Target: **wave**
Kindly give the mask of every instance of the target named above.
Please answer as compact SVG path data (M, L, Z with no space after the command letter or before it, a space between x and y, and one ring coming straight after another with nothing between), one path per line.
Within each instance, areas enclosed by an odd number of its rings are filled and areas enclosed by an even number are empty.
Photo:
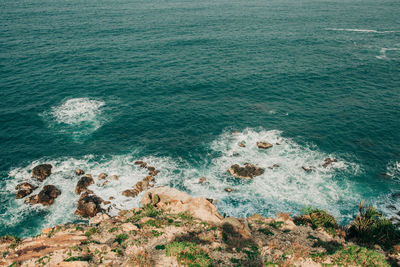
M400 58L398 58L388 57L387 54L388 51L400 51L400 48L381 48L380 51L380 55L378 56L376 56L376 58L381 59L391 60L395 60L400 59Z
M326 30L337 31L345 31L352 32L369 33L376 33L380 34L391 33L395 33L400 32L400 31L396 31L390 30L386 31L382 31L370 29L365 29L347 28L325 28Z
M71 134L74 138L88 135L95 131L103 125L105 121L104 115L102 117L103 107L105 106L105 102L98 100L86 98L73 98L65 101L65 102L58 106L53 107L50 111L43 114L46 121L50 121L50 126L59 132Z
M161 171L156 177L156 186L167 185L185 191L194 196L203 196L214 199L219 211L228 215L243 217L258 213L267 216L275 216L278 211L295 214L308 205L329 210L343 222L351 219L358 203L362 197L359 192L360 187L347 177L358 176L362 171L359 165L345 160L338 155L325 153L312 146L299 144L289 138L283 137L281 131L249 128L239 132L224 132L209 145L209 152L192 161L179 158L146 156L142 158L137 150L125 155L102 156L88 155L82 158L61 158L53 160L42 159L25 166L11 170L8 175L6 189L9 200L5 214L0 219L0 225L7 228L23 223L27 216L33 217L42 212L41 220L37 225L37 231L42 228L78 220L74 213L79 196L73 192L79 177L74 174L75 169L80 168L93 175L96 183L88 187L105 200L114 197L108 205L104 206L112 216L124 209L128 209L139 206L142 194L133 199L121 195L122 191L130 188L147 175L146 170L134 164L134 160L143 160ZM30 171L35 165L47 162L54 166L53 173L34 193L38 193L45 184L54 184L63 192L50 207L32 206L24 205L23 200L15 200L15 186L22 181L36 183L30 176ZM230 176L226 170L233 164L243 164L247 161L265 169L265 173L250 180L244 180ZM103 186L103 181L97 180L97 175L103 172L120 177L118 181L111 181ZM267 141L275 145L267 150L257 149L256 141ZM321 165L326 157L337 158L337 162L325 168ZM302 167L313 167L313 171L305 172ZM27 230L22 235L32 235L32 230ZM206 177L204 184L199 182L200 177ZM239 147L238 142L242 142L247 146ZM229 193L224 191L228 187L233 190ZM280 167L270 168L276 163Z

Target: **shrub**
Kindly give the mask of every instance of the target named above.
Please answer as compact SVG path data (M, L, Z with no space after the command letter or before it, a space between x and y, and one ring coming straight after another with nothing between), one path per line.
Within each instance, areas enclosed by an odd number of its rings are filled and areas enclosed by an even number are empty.
M190 242L173 242L166 245L166 256L176 256L179 263L186 266L195 266L204 267L211 266L212 262L211 258L194 243Z
M364 247L360 247L356 245L351 245L347 247L340 250L335 254L333 259L333 263L342 266L377 266L388 267L390 266L383 255L375 251L368 249Z
M361 202L359 206L359 213L356 218L349 226L347 230L347 238L355 238L359 242L363 244L371 244L369 245L377 244L382 246L385 248L389 248L396 244L400 242L400 230L395 227L389 219L385 218L385 216L373 206L364 206L364 202Z
M114 241L115 242L119 243L121 245L124 240L125 242L126 238L127 240L129 236L126 234L121 234L117 236Z
M294 218L294 222L297 224L306 224L310 225L313 229L322 228L327 232L332 235L334 235L336 231L339 227L337 223L335 218L326 211L325 210L317 209L313 209L310 207L308 207L302 210L304 214L305 215L299 216Z

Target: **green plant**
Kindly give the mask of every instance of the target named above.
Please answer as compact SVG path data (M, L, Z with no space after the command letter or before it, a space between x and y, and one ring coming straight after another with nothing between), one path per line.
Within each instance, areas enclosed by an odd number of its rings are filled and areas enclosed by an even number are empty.
M126 234L121 234L117 236L114 241L115 242L119 243L121 245L122 242L129 238L130 237Z
M164 234L164 232L159 232L155 230L152 230L152 233L154 237L156 237L160 236Z
M111 233L117 230L119 228L116 227L112 227L114 228L111 228L107 231L110 233Z
M96 228L93 228L89 229L87 232L86 231L84 235L88 237L89 237L95 233L97 233L97 229Z
M157 250L163 250L167 247L164 245L156 245L155 248Z
M111 250L117 254L117 256L122 256L123 255L123 251L119 248L115 248Z
M306 224L310 225L313 229L322 228L327 232L332 235L336 235L335 234L337 228L338 230L339 226L337 223L335 218L326 211L324 210L318 209L314 209L310 207L305 208L301 211L305 214L304 215L299 217L295 217L294 220L296 224Z
M395 227L390 220L385 217L382 213L372 206L364 206L364 202L361 202L359 206L359 213L354 221L350 225L347 231L347 238L355 238L359 242L363 244L379 244L385 248L389 248L394 245L400 242L400 230Z
M64 260L65 262L78 261L91 261L93 257L92 255L84 255L82 256L76 256L65 259Z
M269 236L273 236L275 234L267 228L262 228L258 230L260 232L264 234Z
M373 250L368 249L364 247L362 247L355 245L351 245L339 251L335 254L333 259L333 263L342 266L350 266L348 265L356 266L354 265L361 266L375 266L388 267L390 266L383 255Z
M176 256L179 263L186 266L197 266L202 267L211 266L212 262L211 258L194 243L190 242L173 242L166 245L166 256Z

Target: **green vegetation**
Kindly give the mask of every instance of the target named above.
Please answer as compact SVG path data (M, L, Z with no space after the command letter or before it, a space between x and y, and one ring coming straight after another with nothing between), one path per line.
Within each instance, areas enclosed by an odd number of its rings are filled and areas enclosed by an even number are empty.
M260 232L264 234L269 236L273 236L275 234L267 228L262 228L258 230Z
M107 231L110 233L111 233L117 230L119 228L116 227L112 227L114 228L111 228Z
M306 224L310 225L313 229L322 228L328 233L334 236L337 228L338 230L339 226L337 223L335 218L324 210L318 209L313 209L310 207L308 207L302 210L304 214L303 216L297 217L294 220L296 224Z
M276 229L277 229L281 228L284 223L285 222L279 221L274 221L274 222L267 224L270 226Z
M93 228L89 229L87 232L86 231L84 235L88 237L89 237L95 233L97 233L97 229L96 228Z
M128 235L124 233L125 234L121 234L116 237L114 241L115 242L119 243L121 245L123 241L124 241L130 237Z
M382 266L388 267L390 266L383 255L375 251L368 249L364 247L360 247L356 245L352 245L338 251L335 255L333 259L333 263L342 266L356 265L363 266Z
M356 238L357 241L362 244L377 244L382 246L387 249L391 247L396 244L400 243L400 230L395 227L390 220L384 217L384 215L375 208L371 206L364 207L364 203L362 201L359 206L359 213L354 221L351 223L347 233L348 238Z
M76 256L65 259L64 260L65 262L78 261L91 261L93 257L92 255L84 255L82 256Z
M113 248L115 249L110 250L116 253L118 257L119 256L123 256L123 252L122 249L118 248Z
M167 247L164 245L156 245L155 248L157 250L163 250Z
M194 243L190 242L172 242L166 246L166 256L176 256L179 263L186 266L195 267L202 267L211 266L212 262L211 258L204 252Z

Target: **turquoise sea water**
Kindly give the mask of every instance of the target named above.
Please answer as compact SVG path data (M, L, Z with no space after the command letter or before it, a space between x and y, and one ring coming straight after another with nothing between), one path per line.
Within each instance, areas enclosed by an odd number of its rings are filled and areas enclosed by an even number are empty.
M228 215L247 216L256 213L273 216L277 211L297 213L307 205L328 209L345 223L355 215L358 202L363 199L378 206L390 216L400 217L400 173L400 4L397 0L371 1L333 0L329 1L303 0L200 1L178 0L118 0L108 1L2 0L0 15L0 234L35 235L43 227L80 220L73 214L78 196L73 193L77 179L73 171L79 167L94 175L104 172L118 175L121 179L106 186L92 185L93 191L105 199L112 195L111 213L137 206L140 198L128 199L120 194L145 176L145 171L132 164L137 159L145 160L162 171L156 178L158 185L170 185L195 195L216 199L220 212ZM37 163L52 162L54 174L40 185L54 184L63 192L52 207L27 206L15 198L14 186L22 181L35 182L30 177L30 169ZM226 171L231 164L250 162L266 168L265 174L250 181L239 181L229 176ZM269 150L260 152L255 145L257 141L280 142ZM326 169L320 166L326 157L335 157L339 162ZM316 166L315 172L305 173L300 166ZM200 185L198 179L206 176L208 184ZM236 145L242 141L246 141L246 149ZM232 187L233 193L224 192L225 187ZM278 169L267 169L274 164L280 164Z

